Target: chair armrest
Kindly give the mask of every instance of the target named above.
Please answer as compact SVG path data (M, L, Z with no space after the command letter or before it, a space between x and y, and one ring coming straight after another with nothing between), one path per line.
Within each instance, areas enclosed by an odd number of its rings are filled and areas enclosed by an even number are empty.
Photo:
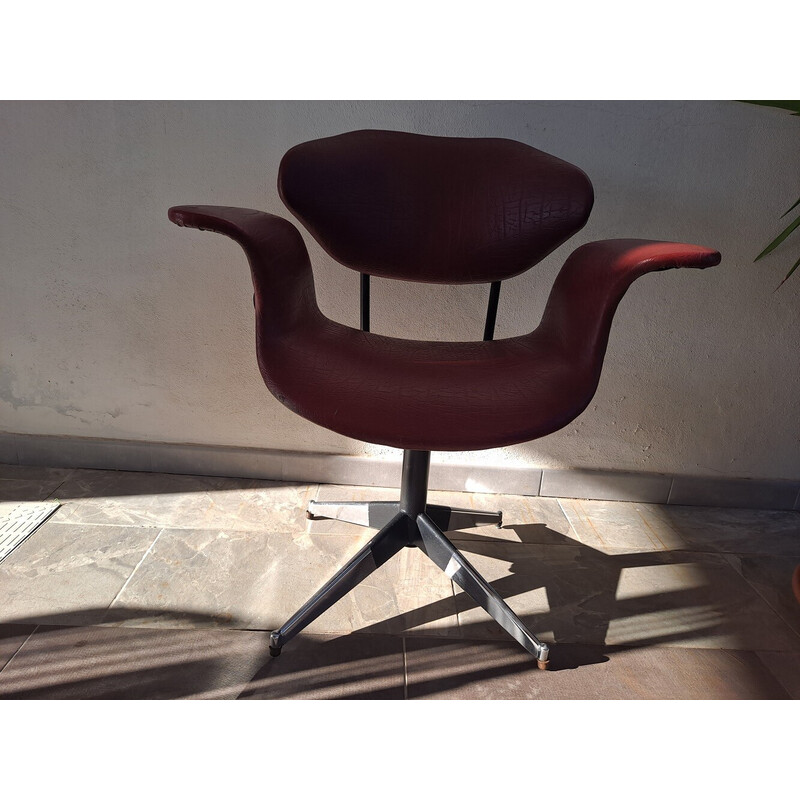
M290 257L294 255L300 261L308 259L307 251L300 235L295 226L288 220L265 212L246 208L198 205L184 205L170 208L168 212L169 219L178 226L216 232L227 236L238 242L245 250L248 256L257 259L285 255Z
M604 352L611 323L619 302L633 282L646 273L676 268L706 268L718 264L722 260L719 252L709 248L681 243L634 239L615 239L594 242L581 246L569 256L558 275L549 296L539 330L562 344L576 357L589 358L598 363Z
M220 233L236 241L245 250L251 270L255 292L255 304L261 331L279 333L311 315L318 314L312 272L307 249L300 233L292 223L284 218L253 209L221 206L183 205L169 208L168 218L178 226Z
M696 268L703 269L720 263L721 257L718 251L701 246L674 242L634 239L613 239L592 242L581 246L570 255L562 271L580 273L582 277L597 277L605 281L621 278L626 280L635 278L652 271L660 271L675 268Z

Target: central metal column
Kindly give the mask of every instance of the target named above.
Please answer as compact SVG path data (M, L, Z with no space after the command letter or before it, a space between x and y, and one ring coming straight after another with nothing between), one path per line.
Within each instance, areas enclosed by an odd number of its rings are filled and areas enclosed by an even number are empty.
M430 458L430 451L405 450L403 459L402 472L401 493L399 509L415 522L418 516L425 513L426 507L428 481Z

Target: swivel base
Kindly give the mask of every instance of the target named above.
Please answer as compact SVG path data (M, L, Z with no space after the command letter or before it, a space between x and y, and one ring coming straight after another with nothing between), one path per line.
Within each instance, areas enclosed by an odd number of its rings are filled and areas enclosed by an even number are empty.
M436 522L441 521L445 526L458 520L458 527L466 527L470 520L455 516L461 513L471 515L472 524L501 523L501 514L453 510L446 507L425 505L429 452L406 450L403 465L403 483L400 503L340 503L334 504L314 503L309 510L314 516L324 516L317 512L332 511L331 505L340 510L333 518L369 525L389 510L394 512L373 538L282 626L270 633L270 655L277 656L283 646L315 619L405 547L418 547L454 582L495 619L501 627L529 652L536 657L539 668L547 669L550 648L534 636L493 588L454 546Z

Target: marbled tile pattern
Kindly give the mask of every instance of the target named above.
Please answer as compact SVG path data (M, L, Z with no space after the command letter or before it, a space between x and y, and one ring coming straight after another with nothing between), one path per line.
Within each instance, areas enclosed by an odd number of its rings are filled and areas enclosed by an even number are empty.
M0 564L0 622L51 622L59 624L91 624L99 622L157 536L159 530L132 527L91 525L58 525L48 521L35 531Z
M792 557L800 563L800 513L791 511L695 507L686 506L659 506L657 512L664 522L677 531L686 544L687 549L726 553L757 554Z
M732 555L728 554L724 557L781 619L800 636L800 606L791 588L792 575L798 564L799 559L776 556Z
M43 627L38 628L6 669L0 672L0 699L159 699L203 697L226 699L235 698L269 658L266 636L258 632L122 629L98 627Z
M374 535L369 530L356 528L354 534L335 536L290 535L236 530L164 529L146 559L117 598L105 622L144 625L197 626L196 615L206 617L207 624L252 629L271 630L280 626L296 611ZM316 620L305 630L320 633L342 633L366 629L374 633L401 633L405 630L456 632L455 605L451 583L420 551L407 549L398 554ZM146 609L139 618L133 614L134 609ZM433 614L425 610L432 605L437 609Z
M407 642L407 695L409 699L721 699L788 699L787 691L754 654L746 651L663 648L610 649L584 645L563 645L551 655L551 666L548 672L541 672L515 643L427 640L409 638Z
M400 637L381 635L361 635L333 636L301 634L293 640L290 658L265 659L261 670L252 676L248 684L241 689L237 699L403 699L405 692L405 671L403 641Z
M8 479L17 480L41 480L58 479L63 480L73 469L56 468L33 466L10 464L0 464L0 480Z
M200 528L225 527L229 529L271 532L303 531L306 526L305 507L317 488L313 486L247 479L218 478L151 473L75 470L58 489L58 498L65 504L53 522L113 525L138 525L155 527Z
M0 479L0 502L13 502L40 501L48 498L57 491L62 482L60 478L34 479Z
M1 672L15 655L35 629L37 625L31 624L0 624L0 670Z
M28 639L8 667L0 672L0 699L340 699L404 699L404 662L401 638L387 636L298 636L291 659L272 659L268 652L268 638L263 632L214 630L164 630L98 627L70 628L42 626Z
M0 465L0 502L11 502L40 501L53 496L73 470L11 465Z
M713 554L653 553L606 555L590 548L478 543L461 546L469 561L479 570L534 633L547 641L618 645L667 645L704 648L765 649L800 651L800 638L721 557ZM506 634L489 616L461 591L457 590L460 629L466 638L503 638Z
M800 700L800 653L792 653L769 651L756 654L761 661L787 692L792 699Z
M800 559L800 513L789 511L672 506L606 501L560 499L559 503L581 542L605 552L642 552L652 550L683 550L724 553L767 553Z
M580 542L600 552L609 553L627 552L631 553L657 551L681 550L687 548L687 541L680 533L680 529L671 525L664 515L665 506L639 503L627 503L611 501L560 499L559 504Z
M59 697L419 697L798 697L800 609L790 590L790 574L800 560L800 514L796 512L723 509L453 492L430 492L430 503L504 512L504 528L489 526L450 532L449 537L535 633L553 644L551 660L567 670L544 688L529 656L417 549L405 548L289 643L278 661L265 656L266 632L282 624L374 535L374 531L340 522L306 520L308 500L394 500L398 490L111 471L3 467L0 471L0 497L17 500L57 497L64 505L0 566L0 695Z

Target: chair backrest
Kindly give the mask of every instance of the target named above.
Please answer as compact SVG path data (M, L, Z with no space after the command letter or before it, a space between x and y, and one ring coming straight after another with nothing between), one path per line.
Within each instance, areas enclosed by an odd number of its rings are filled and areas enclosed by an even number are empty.
M278 186L281 199L329 255L344 265L369 275L413 281L451 284L493 282L512 277L532 267L586 224L593 202L592 185L582 169L520 142L497 138L455 138L376 130L361 130L302 143L287 151L280 165Z

